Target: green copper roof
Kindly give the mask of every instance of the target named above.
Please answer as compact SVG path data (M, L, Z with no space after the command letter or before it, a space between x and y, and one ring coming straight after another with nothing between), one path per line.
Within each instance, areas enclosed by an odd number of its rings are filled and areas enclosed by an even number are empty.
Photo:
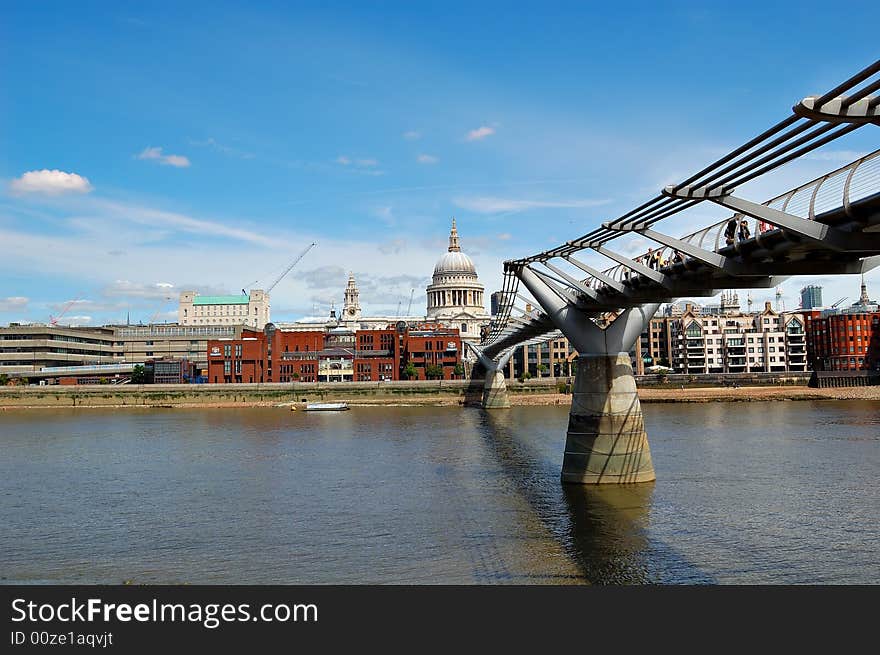
M249 297L245 295L221 296L204 296L196 295L193 300L193 305L221 305L244 304L248 304L249 300Z

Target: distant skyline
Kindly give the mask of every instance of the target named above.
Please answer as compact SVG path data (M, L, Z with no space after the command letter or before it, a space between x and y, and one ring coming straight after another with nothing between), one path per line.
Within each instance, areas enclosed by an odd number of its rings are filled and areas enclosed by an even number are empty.
M880 5L852 2L845 11L827 3L654 3L640 8L557 1L513 8L509 3L237 3L7 3L0 29L0 321L47 322L70 304L61 322L84 325L176 319L177 295L185 289L218 295L267 286L310 241L318 244L272 292L272 318L279 321L328 312L331 301L340 306L349 270L355 272L364 314L393 313L413 296L413 312L422 312L434 263L445 250L452 216L489 296L500 287L502 261L557 245L625 212L785 117L801 97L824 92L876 59ZM760 202L877 148L879 129L870 125L740 190L743 195ZM786 310L797 306L802 286L820 284L827 305L841 297L858 300L860 276L800 277L781 286ZM663 223L673 234L726 216L715 208ZM774 289L751 291L755 309L775 300ZM623 237L617 248L634 255L649 242ZM880 270L865 275L871 298L880 299Z

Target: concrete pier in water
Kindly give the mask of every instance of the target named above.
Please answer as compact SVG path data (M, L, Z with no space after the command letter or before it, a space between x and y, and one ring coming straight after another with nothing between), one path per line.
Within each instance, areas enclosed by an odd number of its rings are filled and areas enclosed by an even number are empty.
M590 484L646 482L656 480L636 386L628 352L612 355L584 355L578 356L561 478L564 483Z

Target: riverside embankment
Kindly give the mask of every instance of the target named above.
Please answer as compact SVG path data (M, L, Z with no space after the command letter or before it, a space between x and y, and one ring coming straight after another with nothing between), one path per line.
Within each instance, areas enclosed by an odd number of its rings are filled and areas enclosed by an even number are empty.
M308 402L344 401L354 405L457 405L479 403L482 392L482 380L466 381L445 381L434 381L254 384L167 385L101 385L6 387L0 388L0 409L54 407L261 407ZM690 379L660 381L653 376L639 380L639 395L642 402L683 402L860 399L880 400L880 387L814 389L806 386L807 378L751 380L708 387L706 380ZM546 378L508 382L508 391L512 405L566 405L570 402L569 379Z

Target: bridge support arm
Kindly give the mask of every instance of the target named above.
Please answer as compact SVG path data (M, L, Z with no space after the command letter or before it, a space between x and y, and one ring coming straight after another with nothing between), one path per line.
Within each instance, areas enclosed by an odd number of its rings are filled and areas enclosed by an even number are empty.
M510 348L500 353L497 359L492 359L480 348L465 341L477 356L485 371L485 376L482 393L481 404L484 409L501 409L510 407L509 398L504 374L504 370L514 352L515 348Z
M666 276L632 259L619 254L603 246L597 246L593 248L599 253L617 262L627 268L663 286L670 286Z
M620 282L614 279L602 272L580 261L569 255L564 257L564 259L601 282L610 288L622 294L626 294L626 287Z

